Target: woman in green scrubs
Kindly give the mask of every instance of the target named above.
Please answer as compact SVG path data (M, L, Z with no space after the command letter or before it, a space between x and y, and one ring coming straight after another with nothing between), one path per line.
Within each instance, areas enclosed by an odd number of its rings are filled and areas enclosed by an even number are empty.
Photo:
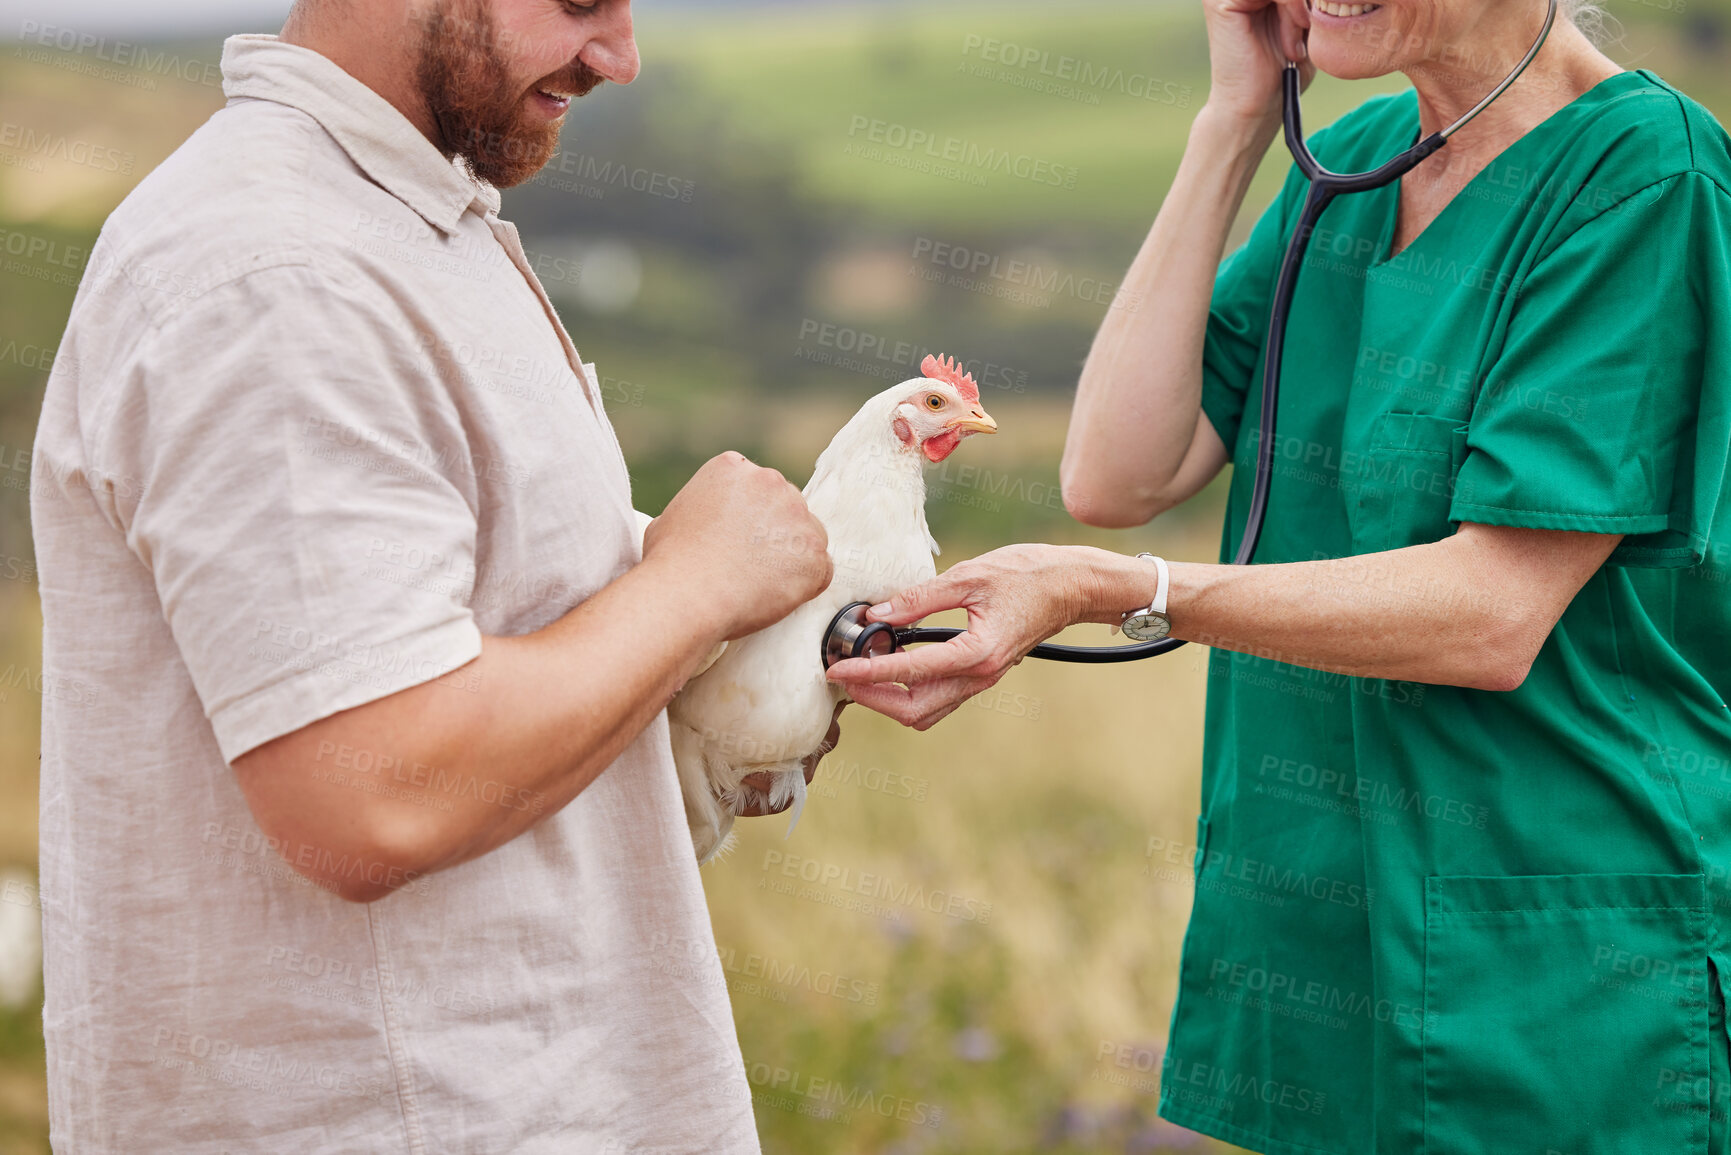
M1172 634L1212 646L1195 896L1161 1086L1164 1117L1254 1150L1284 1154L1731 1152L1731 1071L1724 1006L1731 937L1731 141L1708 112L1648 72L1622 72L1566 21L1507 95L1398 186L1342 198L1323 217L1299 282L1284 362L1275 475L1256 566L1171 565ZM1221 561L1240 538L1257 452L1260 360L1278 263L1306 191L1296 170L1241 249L1219 262L1251 174L1277 133L1283 56L1346 78L1405 72L1413 89L1366 103L1312 140L1321 163L1339 172L1368 170L1459 115L1502 78L1534 39L1546 0L1389 0L1379 5L1206 0L1215 80L1172 188L1091 353L1079 389L1062 472L1068 508L1090 524L1134 527L1186 499L1235 462ZM858 702L924 729L999 677L1037 642L1074 621L1112 622L1151 601L1150 563L1085 548L1018 545L960 564L873 614L900 625L945 608L967 607L971 632L945 645L833 668Z

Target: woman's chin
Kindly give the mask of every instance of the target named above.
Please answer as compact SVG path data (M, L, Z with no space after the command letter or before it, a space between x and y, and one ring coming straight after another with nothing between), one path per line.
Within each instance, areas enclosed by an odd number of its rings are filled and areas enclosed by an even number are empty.
M1341 42L1332 37L1318 36L1313 28L1306 45L1308 58L1320 72L1340 80L1363 80L1385 76L1398 70L1398 64L1380 50L1368 50L1364 43Z

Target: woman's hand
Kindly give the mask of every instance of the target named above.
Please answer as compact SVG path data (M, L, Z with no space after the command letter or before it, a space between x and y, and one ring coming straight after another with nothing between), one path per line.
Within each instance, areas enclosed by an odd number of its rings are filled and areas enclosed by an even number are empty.
M829 679L846 684L851 700L918 730L925 730L952 712L966 699L991 687L1036 645L1089 613L1092 572L1081 550L1050 545L1022 544L1005 547L960 563L933 580L899 594L884 608L874 606L867 618L903 627L939 611L965 607L969 618L968 631L946 643L881 657L843 660L829 669Z
M1281 114L1281 73L1287 60L1299 62L1305 85L1315 75L1305 48L1305 33L1310 24L1307 0L1204 0L1211 64L1211 86L1207 104L1214 112L1248 123L1278 120Z

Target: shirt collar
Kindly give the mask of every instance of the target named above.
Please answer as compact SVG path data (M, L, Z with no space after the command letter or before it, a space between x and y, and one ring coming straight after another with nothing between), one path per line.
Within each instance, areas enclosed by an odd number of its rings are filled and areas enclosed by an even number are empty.
M448 159L390 102L321 54L270 35L234 35L225 41L221 63L224 94L229 98L257 98L283 104L312 115L371 179L404 202L431 225L447 233L454 232L463 214L472 207L484 215L497 213L501 203L498 190L466 173L460 162Z

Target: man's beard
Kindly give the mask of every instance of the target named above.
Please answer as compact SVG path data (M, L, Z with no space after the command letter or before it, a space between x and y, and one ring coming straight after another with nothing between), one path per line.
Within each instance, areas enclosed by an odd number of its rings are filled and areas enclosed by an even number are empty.
M524 106L528 94L518 89L511 79L509 66L496 42L487 0L444 0L430 16L421 44L416 76L441 138L435 142L447 156L462 156L475 176L498 188L510 188L530 178L544 166L557 149L561 121L532 122ZM578 60L536 85L581 97L602 82L603 77Z

